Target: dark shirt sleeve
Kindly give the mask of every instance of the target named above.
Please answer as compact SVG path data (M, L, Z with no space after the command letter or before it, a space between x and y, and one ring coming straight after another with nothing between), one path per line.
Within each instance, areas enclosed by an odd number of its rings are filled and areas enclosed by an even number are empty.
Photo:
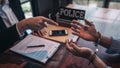
M110 52L111 50L111 52L120 54L120 39L116 39L112 38L112 43L109 49Z
M0 53L1 53L8 48L13 45L13 43L20 39L19 35L16 28L16 25L13 25L13 26L4 31L0 31Z

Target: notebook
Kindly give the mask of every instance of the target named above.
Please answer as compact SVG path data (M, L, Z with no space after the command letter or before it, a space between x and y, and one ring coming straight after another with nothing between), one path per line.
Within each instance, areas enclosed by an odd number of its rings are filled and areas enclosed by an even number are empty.
M39 37L33 35L29 35L17 44L9 49L14 52L22 55L30 58L35 60L39 62L45 63L49 60L48 59L52 57L54 53L58 50L58 48L60 45L60 43L49 40ZM32 46L36 46L37 45L46 45L43 47L34 47L32 48L33 47L29 48L27 47Z

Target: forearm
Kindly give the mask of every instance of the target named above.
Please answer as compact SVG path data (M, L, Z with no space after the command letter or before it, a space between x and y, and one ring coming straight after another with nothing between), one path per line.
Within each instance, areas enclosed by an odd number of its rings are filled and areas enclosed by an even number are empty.
M24 20L23 20L18 23L16 25L17 30L19 31L21 35L23 35L25 31L27 28L27 27Z
M95 36L95 38L94 42L101 45L102 46L106 48L109 48L112 43L112 39L109 37L103 36L101 33L97 32Z
M112 41L110 37L108 37L101 35L101 38L99 44L106 48L109 48L112 43Z
M96 68L107 68L107 65L97 56L96 56L93 62L92 62Z

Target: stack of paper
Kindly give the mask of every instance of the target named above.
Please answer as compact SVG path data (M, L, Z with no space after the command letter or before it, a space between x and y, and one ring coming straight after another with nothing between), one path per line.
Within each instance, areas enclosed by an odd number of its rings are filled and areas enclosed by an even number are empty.
M49 40L39 37L32 35L28 35L28 36L17 44L11 48L9 49L12 51L22 55L30 58L43 63L46 63L48 59L52 57L52 56L56 51L60 45L61 44L50 40ZM44 47L33 47L36 46L37 45L45 45ZM27 47L32 46L34 46L30 48Z

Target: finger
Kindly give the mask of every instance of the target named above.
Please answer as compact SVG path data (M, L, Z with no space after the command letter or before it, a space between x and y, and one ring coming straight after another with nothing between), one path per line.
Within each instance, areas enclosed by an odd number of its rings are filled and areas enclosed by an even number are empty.
M43 36L41 31L37 31L37 32L39 36Z
M72 45L73 49L74 49L78 52L80 52L81 51L79 47L77 45L72 43Z
M77 56L78 54L79 56L79 51L80 53L79 49L77 50L74 48L73 47L73 46L77 46L79 48L76 44L74 43L72 43L70 44L73 49L72 48L72 52L70 52Z
M83 20L85 20L85 24L90 26L94 26L94 24L86 19Z
M44 35L48 32L45 30L45 28L41 30L42 35Z
M73 49L72 45L74 44L72 40L69 42L69 40L65 40L67 41L65 42L69 44L66 44L66 47L68 51L75 55L77 55L78 54L76 50Z
M70 42L77 44L77 41L73 41L73 39L71 39Z
M39 28L38 24L37 26L33 27L31 27L31 31L32 30L37 32Z
M54 21L50 19L43 17L42 16L43 20L44 21L50 24L57 25L59 24Z
M88 30L89 26L85 26L84 29L84 30Z
M71 27L73 27L77 29L80 29L80 26L76 24L71 23Z
M72 49L70 46L68 38L66 41L66 49L71 52L72 52L73 47Z
M38 34L36 33L32 33L33 35L38 36Z
M80 34L75 32L72 32L72 34L79 36L80 36Z
M73 43L73 39L71 39L70 42Z
M44 30L42 31L43 35L46 35L47 32Z
M32 35L38 36L37 31L32 31Z
M75 32L79 33L81 31L78 29L76 29L73 27L70 28Z
M80 26L85 26L76 20L72 20L71 23L76 24Z
M69 45L69 40L67 38L66 43L66 47L68 50L70 46Z
M47 23L46 25L47 22L44 22L39 24L43 25L41 26L47 27Z
M41 30L45 28L46 27L48 26L45 24L45 22L41 23L40 22L39 30Z

